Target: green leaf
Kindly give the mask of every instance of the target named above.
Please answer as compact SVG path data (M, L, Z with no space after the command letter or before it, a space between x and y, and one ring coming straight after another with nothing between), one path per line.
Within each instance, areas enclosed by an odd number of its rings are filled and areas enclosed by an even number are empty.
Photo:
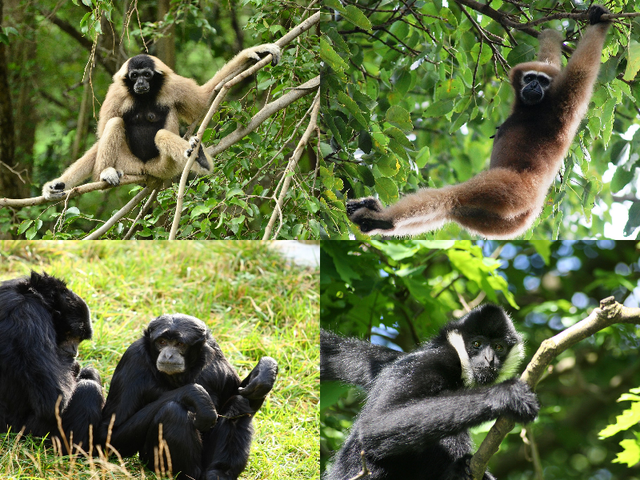
M635 171L628 171L623 167L617 167L614 173L613 177L611 181L611 192L613 193L617 192L621 190L629 184L634 177Z
M625 71L623 78L624 81L631 81L635 78L637 74L640 69L640 43L634 40L630 40L628 47L627 58L627 63Z
M636 228L640 226L640 201L634 201L629 210L629 215L627 223L625 226L624 231L625 236L631 235Z
M331 45L327 42L325 38L320 38L320 56L323 61L333 70L342 77L344 77L343 72L348 69L348 65L344 61L335 51Z
M409 112L403 108L397 105L392 105L387 111L385 116L385 120L393 125L406 132L412 131L413 126Z
M376 185L376 191L382 201L388 204L395 202L398 198L398 188L396 182L390 179L385 177L377 178Z
M342 92L338 92L338 100L353 116L363 129L368 129L368 121L363 115L357 103L344 92L340 91Z
M342 11L344 18L356 26L370 33L373 33L371 22L365 15L362 11L353 5L347 5L343 12Z

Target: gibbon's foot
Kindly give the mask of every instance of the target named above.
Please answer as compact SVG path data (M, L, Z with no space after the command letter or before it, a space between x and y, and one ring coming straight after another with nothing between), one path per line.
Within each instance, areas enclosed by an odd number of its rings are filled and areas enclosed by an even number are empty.
M350 220L358 225L361 231L365 233L374 230L389 230L395 228L392 222L385 220L373 218L370 212L380 213L383 209L381 204L376 198L370 197L361 199L348 201L346 206L347 214Z
M279 46L275 44L264 44L248 49L247 50L247 56L257 61L261 60L264 57L269 54L273 55L271 65L275 66L279 63L281 56L281 50Z
M100 173L100 180L106 182L111 185L116 186L120 184L120 179L124 173L112 167L108 167Z
M599 23L610 23L610 21L603 22L599 19L602 15L611 13L609 10L602 6L597 4L595 4L590 7L588 11L590 23L592 25Z
M55 182L50 182L45 184L43 188L43 195L46 200L58 199L63 197L68 193L64 191L65 187L65 182L57 182L53 181Z
M198 155L196 161L201 167L207 170L211 170L210 164L198 137L193 135L189 140L189 147L184 154L185 158L189 159L193 151L198 147Z

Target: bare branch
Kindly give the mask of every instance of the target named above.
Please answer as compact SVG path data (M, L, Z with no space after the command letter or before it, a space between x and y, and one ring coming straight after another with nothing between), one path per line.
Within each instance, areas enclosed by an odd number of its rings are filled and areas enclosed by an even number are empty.
M320 88L318 87L316 95L312 104L313 109L310 118L309 125L301 138L282 176L284 182L271 217L264 234L262 240L267 240L271 234L272 229L276 219L276 215L279 215L282 223L282 208L284 200L290 185L293 173L312 134L317 128L317 120L320 104ZM273 238L277 238L279 228Z

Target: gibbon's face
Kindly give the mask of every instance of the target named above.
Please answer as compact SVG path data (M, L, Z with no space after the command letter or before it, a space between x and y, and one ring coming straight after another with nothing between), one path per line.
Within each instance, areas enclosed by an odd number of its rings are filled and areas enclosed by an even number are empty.
M527 105L535 105L543 101L545 95L551 84L552 78L545 73L531 70L533 71L526 71L522 73L521 82L520 97L523 103Z
M127 75L125 78L125 82L131 92L137 95L144 95L150 93L156 94L162 85L162 73L155 68L155 63L152 58L146 55L139 55L129 60Z
M478 335L470 338L466 343L466 349L469 357L469 361L473 374L473 378L476 384L489 384L496 381L504 365L512 346L507 344L504 339L492 339Z

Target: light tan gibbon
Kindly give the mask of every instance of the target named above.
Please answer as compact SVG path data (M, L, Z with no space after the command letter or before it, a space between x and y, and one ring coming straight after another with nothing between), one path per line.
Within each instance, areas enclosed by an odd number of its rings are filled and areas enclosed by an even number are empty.
M610 12L603 7L596 4L589 9L590 24L565 68L561 67L561 35L553 30L545 30L540 34L538 60L517 65L510 71L510 80L515 92L515 100L510 117L497 129L489 169L460 184L436 189L426 188L407 196L385 209L378 200L370 197L347 202L347 216L364 232L389 236L415 235L437 229L447 222L456 222L469 231L487 238L513 238L522 234L530 227L541 211L548 190L559 170L588 106L599 69L602 50L610 22L601 20L601 16Z
M115 75L99 114L97 134L98 140L83 156L66 169L60 177L45 184L42 193L46 199L60 198L66 195L65 191L77 185L90 176L96 181L101 180L117 186L123 174L136 175L146 175L162 179L169 179L181 173L191 152L198 147L198 157L191 170L200 174L210 173L212 167L211 160L193 136L188 142L179 135L179 120L189 124L204 116L209 106L214 89L220 82L247 62L259 60L270 53L273 57L272 64L276 65L280 58L280 48L275 44L265 44L243 50L201 87L193 80L178 75L156 57L143 54L128 59Z

